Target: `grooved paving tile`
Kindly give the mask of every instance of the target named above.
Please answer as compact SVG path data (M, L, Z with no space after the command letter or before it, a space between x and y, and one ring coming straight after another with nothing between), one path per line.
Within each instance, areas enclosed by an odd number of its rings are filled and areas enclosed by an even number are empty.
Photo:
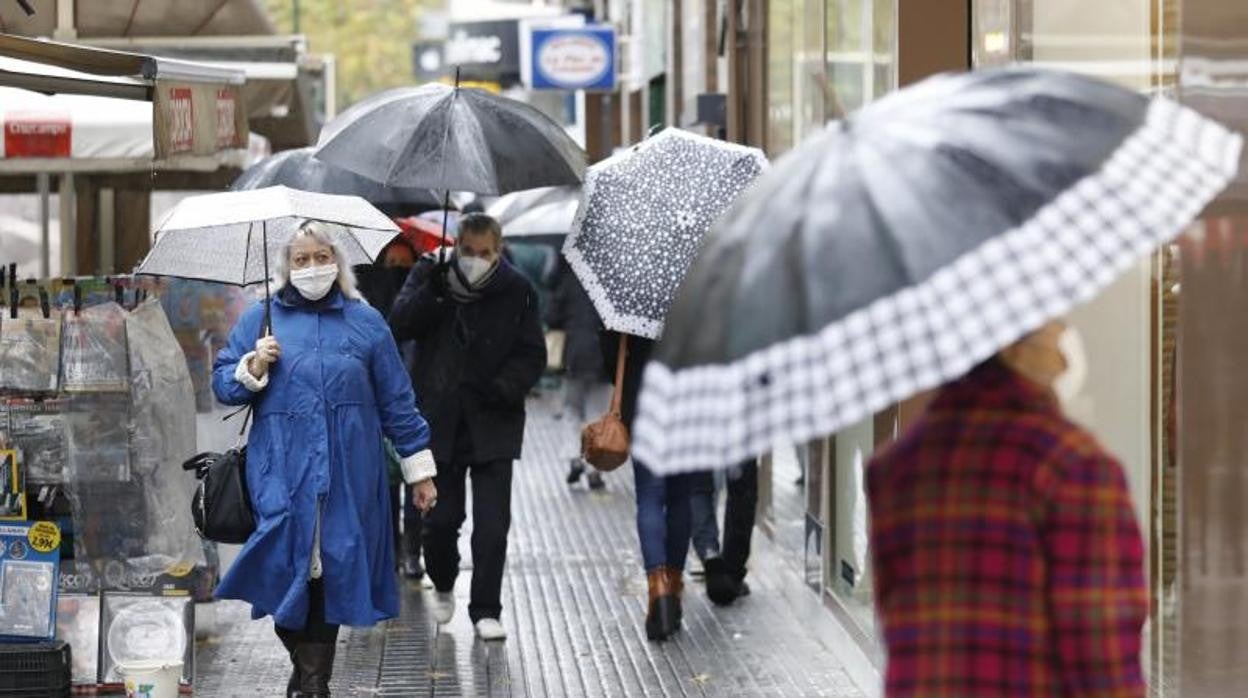
M503 596L507 642L486 644L476 640L466 612L470 579L469 520L462 535L463 571L455 587L460 606L452 623L440 629L432 622L431 593L412 582L402 583L402 617L370 629L343 629L333 684L334 696L628 696L861 696L829 649L784 602L777 575L796 574L773 560L750 571L753 594L731 608L716 608L706 600L702 586L686 577L685 628L674 640L658 645L646 641L643 620L647 596L636 538L631 472L627 467L606 476L607 490L595 492L565 485L568 426L555 418L548 401L531 401L524 456L514 469L512 528ZM281 694L290 665L268 621L250 622L246 605L217 603L219 634L199 646L198 693L212 696Z

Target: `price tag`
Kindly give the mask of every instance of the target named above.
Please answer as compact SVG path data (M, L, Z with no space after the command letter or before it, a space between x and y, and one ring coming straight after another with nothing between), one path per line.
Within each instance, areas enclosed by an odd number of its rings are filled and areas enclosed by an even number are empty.
M58 526L52 522L40 521L34 523L29 529L27 536L32 549L42 553L48 553L59 548L61 541L61 533Z

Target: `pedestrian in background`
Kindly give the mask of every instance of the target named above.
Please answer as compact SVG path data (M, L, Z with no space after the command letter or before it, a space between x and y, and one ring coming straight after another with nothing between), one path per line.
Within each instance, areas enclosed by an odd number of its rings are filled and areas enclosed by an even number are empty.
M585 472L586 464L581 456L580 432L594 411L606 405L609 387L603 368L599 334L602 329L602 322L588 294L568 264L561 259L559 276L552 300L547 310L547 324L550 329L564 332L563 358L562 356L564 392L562 417L569 427L566 445L570 466L566 481L569 485L577 483ZM602 474L596 470L590 469L587 483L591 489L601 489L604 485Z
M501 623L501 590L509 532L513 460L520 458L526 419L526 396L540 379L547 363L536 294L531 284L502 257L502 233L496 220L477 212L461 218L456 246L448 264L426 259L414 267L391 310L390 323L396 339L417 341L417 360L409 368L432 432L431 448L438 465L437 485L441 494L441 504L423 522L425 568L436 589L434 612L440 625L451 622L455 609L454 587L460 568L458 536L466 515L466 478L471 473L474 514L472 540L473 572L469 615L481 639L502 641L507 635Z
M383 317L388 316L394 300L419 256L417 250L400 236L386 246L378 256L376 264L357 267L355 271L359 280L359 288L366 301L381 313ZM397 558L401 571L407 579L420 580L425 575L421 559L421 513L410 496L403 497L404 486L398 468L399 459L391 444L386 443L388 462L391 466L391 518ZM400 353L407 366L415 362L416 344L410 340L399 343Z
M419 507L429 509L436 498L429 428L419 413L398 350L382 316L361 299L345 254L332 241L322 223L306 221L276 262L276 292L271 303L272 333L258 340L266 314L262 303L246 310L214 364L213 389L221 404L254 406L255 418L248 440L246 479L258 525L216 590L216 597L250 602L254 619L270 615L294 665L286 694L328 697L339 625L369 626L399 614L388 504L388 479L382 437L388 438L401 456L403 474Z
M683 572L690 544L692 521L690 494L693 475L685 474L663 476L655 474L644 463L633 459L637 510L637 529L648 586L648 607L645 625L647 636L652 641L665 640L680 629L682 617ZM631 433L644 368L654 347L654 341L634 336L628 336L621 408L622 419ZM601 338L604 366L616 367L619 348L619 333L603 332Z
M1051 388L1067 366L1059 344L1064 325L1053 321L942 389L915 426L871 462L867 476L876 601L887 651L886 691L889 696L1054 696L1143 697L1146 689L1140 662L1141 632L1148 610L1142 542L1123 468L1092 437L1065 417Z
M756 460L748 460L725 471L703 472L691 475L692 540L695 552L702 561L708 597L717 605L729 605L739 598L750 594L750 590L746 580L758 499L758 468ZM718 489L727 488L722 547L717 517Z

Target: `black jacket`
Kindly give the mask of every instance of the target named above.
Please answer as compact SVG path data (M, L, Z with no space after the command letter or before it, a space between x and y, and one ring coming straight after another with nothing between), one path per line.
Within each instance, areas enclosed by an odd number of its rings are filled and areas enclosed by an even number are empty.
M605 378L599 340L602 323L589 296L575 275L569 270L564 270L547 310L547 325L553 329L562 330L566 333L563 361L565 371L571 377L585 380L600 381Z
M466 428L472 463L520 458L525 424L525 398L540 379L546 365L545 343L539 319L536 293L531 284L504 260L478 300L462 304L447 296L440 297L433 279L436 264L424 259L415 266L395 300L388 318L396 340L416 339L416 351L409 364L419 406L433 433L431 448L437 461L443 464L465 454L456 454L458 430Z

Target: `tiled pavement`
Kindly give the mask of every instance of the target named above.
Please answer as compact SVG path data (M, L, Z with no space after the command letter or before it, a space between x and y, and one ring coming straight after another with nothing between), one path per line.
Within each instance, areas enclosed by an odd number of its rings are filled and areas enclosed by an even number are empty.
M505 644L477 642L466 614L468 572L462 575L457 590L462 605L454 621L439 632L424 601L427 593L414 584L404 588L402 617L369 630L343 630L333 690L338 696L860 696L830 650L830 634L819 630L830 618L813 618L788 603L797 574L768 541L758 541L750 578L754 593L729 609L714 608L705 598L701 586L688 579L684 630L672 642L651 644L644 637L645 582L638 560L631 475L627 468L607 476L607 490L593 493L563 484L565 460L559 456L559 441L569 433L542 402L532 404L524 458L515 469L512 531L504 593L504 623L510 635ZM196 693L208 696L280 695L290 666L268 622L249 622L245 605L215 603L217 633L199 645Z

